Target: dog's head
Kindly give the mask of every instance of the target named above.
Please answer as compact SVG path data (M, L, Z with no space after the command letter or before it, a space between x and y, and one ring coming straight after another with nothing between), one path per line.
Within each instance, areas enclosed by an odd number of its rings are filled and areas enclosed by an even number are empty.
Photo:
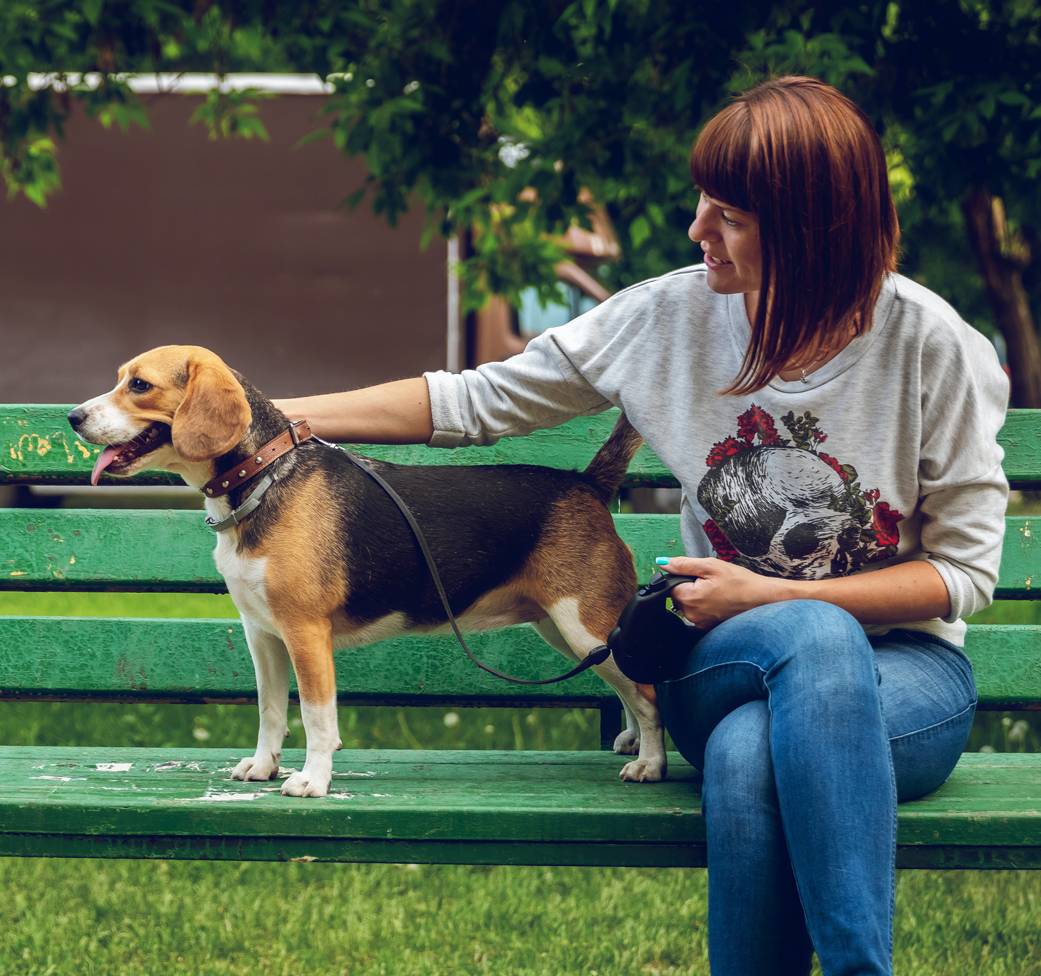
M118 476L128 476L147 467L179 470L215 459L233 448L242 440L253 419L243 387L225 363L210 350L196 346L163 346L147 351L119 367L115 388L85 402L70 412L68 419L75 432L88 443L106 445L96 463L91 480L95 485L103 470Z

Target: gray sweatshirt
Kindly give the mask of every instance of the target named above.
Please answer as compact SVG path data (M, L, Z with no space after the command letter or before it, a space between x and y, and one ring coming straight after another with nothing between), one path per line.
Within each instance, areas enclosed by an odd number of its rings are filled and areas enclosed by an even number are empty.
M427 372L434 424L431 446L486 444L619 406L682 485L681 534L687 555L715 556L767 575L796 579L837 577L915 559L930 561L948 587L951 609L948 617L899 625L932 633L960 646L964 642L964 618L990 604L997 579L1008 489L996 436L1004 420L1009 385L991 344L937 295L901 275L886 276L870 330L802 381L777 379L749 396L720 396L737 375L751 333L742 295L718 295L708 287L705 265L694 265L630 287L573 321L536 337L519 356L458 373ZM867 627L868 633L884 633L888 627Z

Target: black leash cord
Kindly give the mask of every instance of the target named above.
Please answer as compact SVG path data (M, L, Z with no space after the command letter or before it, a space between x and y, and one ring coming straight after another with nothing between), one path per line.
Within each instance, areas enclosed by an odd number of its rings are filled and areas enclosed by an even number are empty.
M478 659L471 650L464 639L449 604L447 595L423 532L406 504L397 493L380 475L352 453L343 451L351 461L380 485L401 511L412 530L423 554L450 624L458 642L471 661L482 670L508 682L531 686L552 684L569 679L606 660L611 652L609 646L601 645L595 648L575 667L566 673L553 678L541 679L525 679L503 673ZM330 447L340 447L321 440Z

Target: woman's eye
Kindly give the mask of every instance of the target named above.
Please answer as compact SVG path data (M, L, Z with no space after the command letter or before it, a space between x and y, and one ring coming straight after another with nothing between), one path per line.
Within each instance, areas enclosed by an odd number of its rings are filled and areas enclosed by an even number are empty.
M134 378L129 382L129 389L133 392L138 393L142 393L146 392L152 388L152 385L142 379Z

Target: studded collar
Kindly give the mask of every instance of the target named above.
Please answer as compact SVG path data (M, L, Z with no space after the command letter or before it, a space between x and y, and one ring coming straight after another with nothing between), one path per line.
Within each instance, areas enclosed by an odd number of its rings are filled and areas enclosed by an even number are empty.
M264 445L249 457L222 472L205 484L201 490L208 498L216 498L224 496L262 473L276 460L314 436L306 420L299 420L291 423L290 427Z

